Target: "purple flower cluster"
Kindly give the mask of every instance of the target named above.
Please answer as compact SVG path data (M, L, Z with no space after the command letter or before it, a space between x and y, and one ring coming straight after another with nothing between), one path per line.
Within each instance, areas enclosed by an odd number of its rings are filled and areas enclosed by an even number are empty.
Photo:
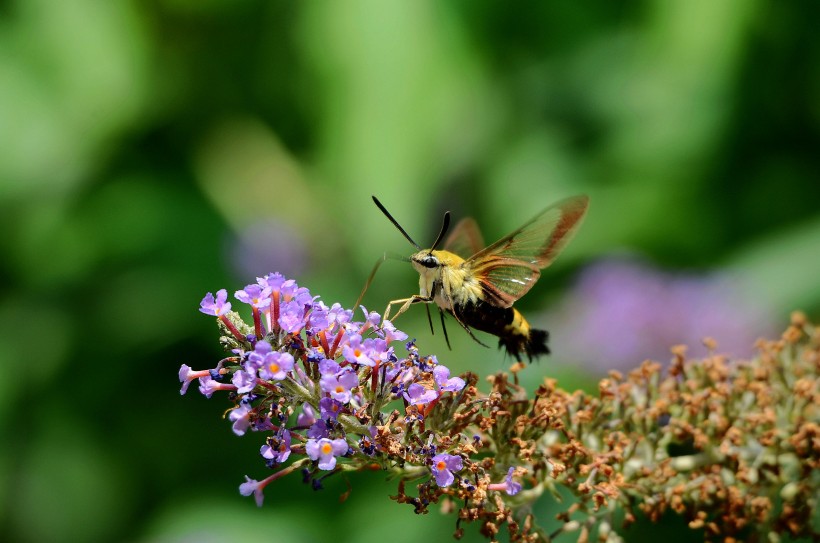
M591 266L583 272L575 287L545 320L550 322L556 350L564 359L583 363L603 373L613 369L624 371L633 366L635 361L644 359L665 360L669 358L669 347L676 344L685 344L693 347L692 353L698 354L698 346L707 335L718 341L720 352L738 356L749 356L757 338L772 333L775 327L770 316L773 312L757 297L747 295L749 288L738 278L716 274L709 275L675 274L664 272L639 259L606 259Z
M363 307L364 321L353 321L354 312L336 303L329 307L305 288L275 272L236 292L235 299L249 307L253 323L245 323L232 308L225 289L205 295L199 311L217 318L223 333L222 343L231 353L213 369L196 371L184 364L178 372L184 395L193 379L198 379L200 392L207 397L218 391L231 392L236 404L228 416L235 434L243 435L249 430L268 434L259 452L268 468L279 470L261 481L248 478L240 487L242 495L253 495L261 505L265 485L286 474L301 468L317 488L321 486L320 472L335 472L343 461L348 469L361 469L379 462L385 470L391 467L391 452L378 444L379 429L402 405L407 413L407 425L434 425L431 415L443 396L459 394L465 387L464 379L450 376L450 370L434 357L420 357L413 341L404 345L407 335ZM418 461L441 488L452 484L462 467L462 458L433 446ZM407 352L401 359L396 353L396 342ZM408 458L400 458L403 466Z

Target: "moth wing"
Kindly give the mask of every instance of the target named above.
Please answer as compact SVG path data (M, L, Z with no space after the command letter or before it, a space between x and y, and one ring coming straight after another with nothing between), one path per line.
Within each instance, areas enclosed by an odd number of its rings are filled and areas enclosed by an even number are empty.
M485 246L483 239L477 224L472 218L465 218L458 222L447 238L443 247L446 250L466 259L482 250Z
M509 307L518 299L529 291L540 276L540 270L550 265L574 235L583 220L588 207L588 197L584 195L569 198L551 205L521 227L470 257L465 263L480 280L487 301L499 307Z

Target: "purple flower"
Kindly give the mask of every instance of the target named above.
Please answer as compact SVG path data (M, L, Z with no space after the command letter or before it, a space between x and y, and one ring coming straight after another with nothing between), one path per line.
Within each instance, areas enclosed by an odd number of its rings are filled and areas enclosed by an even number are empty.
M522 487L521 483L516 482L512 479L515 469L514 467L510 467L507 474L505 478L505 490L508 495L514 495L521 491Z
M199 378L199 390L206 398L210 398L214 392L220 389L220 383L214 380L209 376L204 376Z
M180 392L180 395L184 395L186 393L192 379L196 377L192 369L187 365L183 364L179 371L179 378L182 385Z
M324 438L328 436L328 428L327 423L323 420L316 420L309 428L306 433L308 438L317 439Z
M280 308L280 316L278 321L281 328L288 333L296 334L300 332L304 326L304 306L294 301L289 301Z
M381 317L379 313L375 312L369 312L364 306L360 306L365 315L366 322L373 326L374 328L378 328L381 321Z
M291 436L289 430L282 430L281 432L269 438L267 443L261 447L260 452L262 457L274 463L279 464L285 462L291 454Z
M333 360L328 359L324 359L319 362L318 366L321 376L329 375L335 375L341 371L341 367L338 363Z
M331 324L342 326L350 321L353 315L353 311L344 309L339 303L334 303L328 311L328 318Z
M248 354L247 362L245 365L245 370L250 374L256 374L256 371L262 367L268 354L272 352L272 346L266 341L257 341L254 347L254 351Z
M512 480L516 470L516 467L510 467L506 475L504 482L489 484L487 488L488 490L503 491L510 495L514 495L520 492L522 488L522 484Z
M287 302L294 301L300 306L310 305L313 301L313 300L308 289L303 287L299 287L294 280L285 280L281 287L281 293L283 301Z
M321 419L325 421L329 419L336 420L339 412L343 406L341 402L329 397L321 398L319 405L321 413Z
M403 341L407 339L408 335L402 331L395 328L391 321L387 320L382 324L381 330L384 335L384 338L387 343L390 343L394 341Z
M336 375L330 374L326 374L321 377L320 382L321 389L325 392L329 393L332 398L344 404L349 402L351 395L350 390L354 387L358 385L358 374L348 369L346 369Z
M280 287L280 292L284 300L287 301L291 300L294 296L298 288L299 288L295 280L289 279L284 281L283 281Z
M276 351L266 354L262 366L259 370L259 374L263 379L274 380L282 380L287 377L287 373L294 369L294 357L290 354Z
M251 410L249 403L242 402L240 405L232 410L229 415L229 420L234 423L232 427L234 433L239 436L244 435L249 426L249 417Z
M203 299L200 304L200 312L217 317L223 315L231 309L231 304L225 300L227 300L227 293L226 289L222 289L217 292L216 300L210 291Z
M241 370L237 370L232 377L232 382L237 388L237 393L244 394L251 392L256 385L256 377L248 372Z
M386 349L386 343L382 340L369 339L362 341L362 337L358 334L351 334L348 344L344 345L343 350L343 355L348 362L371 367L375 366L381 357L379 347L383 345L385 351ZM378 341L382 344L375 344L374 341Z
M253 421L251 428L255 431L269 431L277 429L272 423L270 418L266 416L260 416Z
M311 330L320 330L327 329L330 324L327 307L319 301L311 310L308 320L308 325Z
M384 373L384 382L393 382L396 378L402 369L399 364L387 364L386 366L382 366Z
M236 291L235 296L241 302L249 304L256 308L261 309L267 308L270 304L270 297L271 291L270 287L263 288L256 284L249 284L242 290Z
M277 272L275 272L267 275L262 278L257 278L257 283L261 286L270 288L272 292L279 291L282 285L286 280L284 276Z
M404 398L410 405L425 404L437 399L439 395L435 390L428 389L418 383L411 383L404 394Z
M302 411L297 418L296 425L300 427L308 427L313 424L317 420L314 409L310 403L304 402L302 405Z
M317 440L311 439L307 441L305 447L307 455L314 461L318 460L318 467L322 470L332 470L336 465L336 457L347 453L348 449L348 445L345 439L336 439L332 440L325 438Z
M459 377L454 377L450 378L450 371L446 366L438 365L433 369L433 373L435 381L440 390L442 391L459 392L465 385L465 381Z
M246 496L254 495L257 506L262 507L264 497L263 492L263 487L260 482L245 476L247 482L240 484L239 490L241 495Z
M446 487L451 485L454 481L454 476L452 472L461 470L463 466L461 457L442 453L432 457L432 472L435 477L437 485L441 487Z

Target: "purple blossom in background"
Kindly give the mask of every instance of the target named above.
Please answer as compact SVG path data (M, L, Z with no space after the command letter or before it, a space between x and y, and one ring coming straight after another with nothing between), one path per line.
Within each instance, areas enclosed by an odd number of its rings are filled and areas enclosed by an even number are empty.
M322 470L332 470L336 465L336 456L340 456L347 453L349 447L345 439L332 439L323 438L318 440L310 439L306 442L305 449L308 456L314 461L318 460L318 467Z
M550 331L551 344L556 357L568 363L583 363L604 372L613 369L625 370L634 366L637 361L647 359L666 361L670 358L670 345L686 344L692 353L705 352L702 341L707 335L718 342L718 352L739 356L750 356L756 338L771 333L774 327L768 316L775 313L748 296L744 286L728 276L718 274L702 275L664 273L638 260L612 259L592 265L583 272L571 292L567 294L558 308L540 319Z
M440 453L432 458L432 464L431 468L436 481L437 485L441 487L446 487L451 485L454 481L454 473L462 469L463 465L461 457L444 453Z
M266 219L252 222L238 232L238 236L230 236L224 243L227 260L239 276L253 276L261 270L279 269L292 276L301 274L306 267L308 260L307 245L302 237L302 230L294 230L289 223L275 219Z

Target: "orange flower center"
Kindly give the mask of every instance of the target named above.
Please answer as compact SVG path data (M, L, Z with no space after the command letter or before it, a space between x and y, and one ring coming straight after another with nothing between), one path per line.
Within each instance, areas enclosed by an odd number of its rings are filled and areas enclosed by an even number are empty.
M330 454L332 451L332 447L330 443L326 443L322 444L321 449L323 454Z

